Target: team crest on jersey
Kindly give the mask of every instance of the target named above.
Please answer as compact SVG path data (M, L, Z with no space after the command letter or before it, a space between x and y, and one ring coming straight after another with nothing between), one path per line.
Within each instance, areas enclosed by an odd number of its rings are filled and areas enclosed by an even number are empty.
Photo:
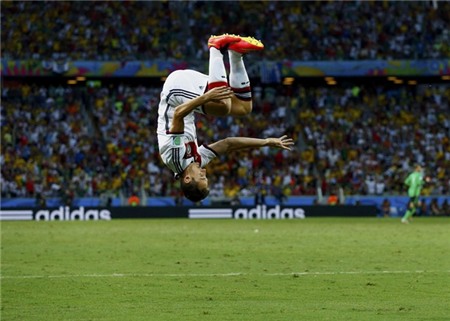
M181 146L181 137L179 136L174 136L173 139L172 144L173 142L173 145L177 146Z
M195 142L189 142L185 144L186 148L186 150L185 154L183 158L186 159L192 158L193 157L195 162L197 162L201 163L201 157L197 150L197 146L196 146Z

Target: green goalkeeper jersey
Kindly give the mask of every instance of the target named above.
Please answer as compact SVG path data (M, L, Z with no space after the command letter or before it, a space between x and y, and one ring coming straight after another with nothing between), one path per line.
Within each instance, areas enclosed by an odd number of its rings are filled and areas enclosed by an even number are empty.
M404 183L409 187L408 189L408 193L409 197L416 197L420 196L420 193L424 182L423 179L423 174L419 172L416 171L409 174Z

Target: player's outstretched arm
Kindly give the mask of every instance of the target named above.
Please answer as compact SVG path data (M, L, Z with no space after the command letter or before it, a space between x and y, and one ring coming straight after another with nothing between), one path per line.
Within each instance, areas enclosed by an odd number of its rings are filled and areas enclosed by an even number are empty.
M254 148L259 148L267 146L279 148L287 150L291 150L294 143L293 139L288 137L285 135L279 138L264 138L266 139L243 137L229 137L209 145L209 149L210 148L219 154L225 154L229 152L238 150Z
M202 95L180 105L176 107L173 118L172 125L170 129L171 132L180 132L184 131L184 118L196 108L205 104L209 102L218 102L225 99L232 98L233 94L232 90L228 87L218 87L213 89L212 89Z

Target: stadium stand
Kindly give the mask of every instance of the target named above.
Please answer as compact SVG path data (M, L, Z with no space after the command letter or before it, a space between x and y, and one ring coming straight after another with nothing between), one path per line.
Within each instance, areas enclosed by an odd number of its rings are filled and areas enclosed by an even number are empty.
M169 59L205 60L208 56L205 40L208 35L225 33L245 34L251 31L251 35L264 40L266 49L262 56L268 59L282 60L288 57L293 60L350 60L447 58L449 54L448 12L450 12L450 3L446 1L439 2L439 10L434 9L428 1L360 1L344 2L338 1L318 2L278 1L166 1L87 2L77 1L4 1L2 5L2 57L10 59L31 59L112 60ZM240 18L245 12L245 19Z
M231 199L242 189L260 184L265 185L270 195L277 187L286 195L314 195L318 183L326 195L336 185L343 187L347 195L368 194L388 195L402 193L403 178L415 162L426 163L428 173L436 173L433 186L423 194L448 194L450 150L448 117L450 90L444 87L425 88L416 92L405 86L393 89L364 85L356 96L350 87L318 87L307 89L299 85L291 96L272 96L270 87L264 89L260 99L255 99L255 109L249 119L235 119L224 117L217 120L204 116L198 117L199 142L210 142L229 135L258 136L290 134L300 143L294 152L268 150L243 152L237 157L228 157L225 162L213 162L208 168L215 181L222 182L225 195ZM76 196L100 196L104 191L122 192L126 195L142 187L152 196L176 196L177 187L172 175L159 160L155 135L156 109L159 87L132 87L124 85L97 88L45 87L22 85L16 88L6 86L2 93L2 196L34 196L41 190L48 196L57 196L60 186L71 186ZM380 183L379 189L369 189L368 178ZM245 125L249 120L254 125L249 127Z

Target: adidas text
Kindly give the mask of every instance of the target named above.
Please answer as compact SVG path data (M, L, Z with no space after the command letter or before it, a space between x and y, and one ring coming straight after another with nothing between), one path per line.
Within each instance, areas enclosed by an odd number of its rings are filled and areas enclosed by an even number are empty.
M111 212L106 209L90 209L85 211L84 207L80 207L71 211L71 208L67 206L66 207L60 206L58 209L50 211L48 210L40 210L35 213L35 221L43 220L47 221L60 220L68 221L75 220L111 220Z

